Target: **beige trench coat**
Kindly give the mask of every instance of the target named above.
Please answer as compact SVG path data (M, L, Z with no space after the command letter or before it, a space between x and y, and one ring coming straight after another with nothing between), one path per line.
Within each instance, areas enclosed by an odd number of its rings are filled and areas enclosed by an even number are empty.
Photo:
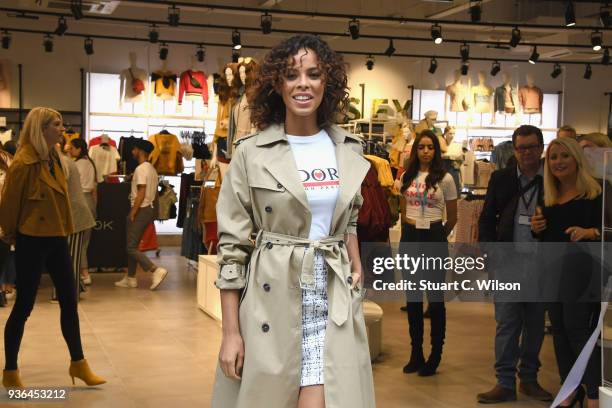
M240 328L245 346L245 358L241 382L226 378L217 366L212 403L212 408L296 408L300 386L301 366L301 296L300 277L312 271L308 264L312 257L312 246L323 251L328 267L328 290L329 318L326 331L324 376L326 408L374 408L374 386L360 292L351 290L347 279L350 275L350 265L346 246L343 241L345 232L356 234L357 215L362 202L360 187L370 165L361 155L362 149L358 138L335 126L326 129L335 145L340 181L340 193L333 216L330 238L307 246L311 219L307 198L299 177L294 158L282 125L274 125L263 131L240 141L223 183L217 205L220 273L216 284L219 289L243 289L239 313ZM259 237L255 242L251 239L256 233Z

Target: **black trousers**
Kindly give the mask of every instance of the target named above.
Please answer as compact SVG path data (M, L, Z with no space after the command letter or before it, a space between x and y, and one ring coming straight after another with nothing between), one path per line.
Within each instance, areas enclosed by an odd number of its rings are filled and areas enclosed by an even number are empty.
M26 322L33 308L42 273L44 269L49 273L57 292L61 313L60 317L62 333L70 351L71 361L77 361L83 359L75 285L72 263L66 237L35 237L18 234L16 240L16 249L15 256L17 275L17 294L14 306L6 323L4 335L5 351L5 369L10 370L17 369L18 354Z
M429 256L448 257L447 241L442 222L431 224L430 230L418 229L414 226L409 224L402 224L401 242L413 244L419 243L424 245L409 246L414 249L418 246L421 250L416 254L412 253L412 256L423 254ZM446 323L446 312L443 292L437 292L427 291L426 294L428 299L431 327L430 333L432 350L441 351L445 339ZM423 307L422 297L420 301L415 301L414 294L410 294L407 304L407 311L412 347L418 349L423 347L424 326ZM437 270L425 276L430 281L445 282L446 270ZM400 242L400 252L402 252L402 246ZM428 247L427 243L435 245Z
M561 381L564 382L583 348L596 326L600 310L600 303L574 302L570 303L548 303L548 310L552 328L554 348ZM601 349L597 345L589 359L582 381L586 385L588 398L593 399L598 399L598 389L601 384Z

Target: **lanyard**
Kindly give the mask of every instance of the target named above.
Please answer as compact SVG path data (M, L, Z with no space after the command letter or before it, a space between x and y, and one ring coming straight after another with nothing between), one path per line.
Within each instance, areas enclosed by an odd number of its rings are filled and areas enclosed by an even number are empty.
M520 188L523 192L521 195L521 199L525 207L525 210L528 211L531 204L535 196L538 194L539 188L537 181L537 174L532 181L525 186L523 186L519 178L519 181L518 179ZM528 200L529 201L525 200L525 195L529 190L534 190Z
M425 182L424 184L423 191L419 193L418 183L416 188L417 192L417 197L420 203L421 207L421 214L423 218L424 216L425 208L428 204L427 189Z

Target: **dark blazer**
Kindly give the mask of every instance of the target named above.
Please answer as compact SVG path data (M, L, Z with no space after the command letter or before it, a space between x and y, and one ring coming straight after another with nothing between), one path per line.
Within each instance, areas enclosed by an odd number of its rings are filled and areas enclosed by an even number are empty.
M514 219L520 196L519 184L517 174L517 165L515 164L493 172L488 187L484 205L479 221L479 241L484 242L512 242L514 239ZM542 205L543 201L543 188L540 184L538 200L538 205Z

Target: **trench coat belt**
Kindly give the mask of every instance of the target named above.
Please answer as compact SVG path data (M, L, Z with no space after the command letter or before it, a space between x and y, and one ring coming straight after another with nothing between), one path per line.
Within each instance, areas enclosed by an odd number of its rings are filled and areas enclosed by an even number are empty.
M273 245L293 246L295 251L299 251L302 259L302 266L299 279L301 288L307 290L315 290L314 258L317 250L322 251L327 265L331 268L335 275L333 279L332 288L333 291L331 309L331 320L340 327L345 323L348 317L350 304L350 285L343 273L341 249L340 243L344 241L344 236L333 236L318 240L311 240L304 238L291 236L260 230L255 241L256 248L264 247L270 243Z

